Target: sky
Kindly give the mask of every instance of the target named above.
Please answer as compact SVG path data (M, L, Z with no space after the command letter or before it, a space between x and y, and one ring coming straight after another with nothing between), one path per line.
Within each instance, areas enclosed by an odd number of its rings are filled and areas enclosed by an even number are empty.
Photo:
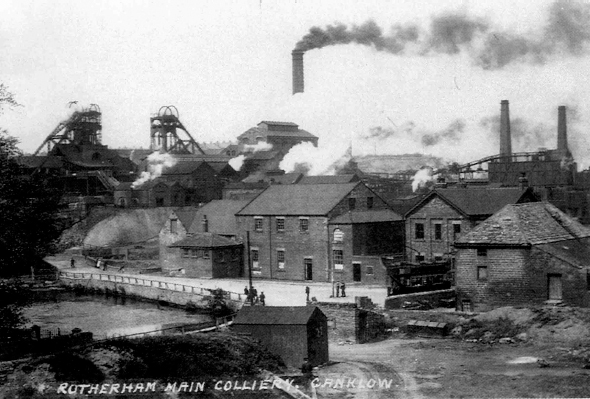
M352 145L352 155L420 153L435 155L451 161L466 162L498 153L498 124L501 99L510 101L514 152L556 147L557 106L567 105L569 143L580 169L590 166L590 78L590 3L571 1L496 0L492 1L339 0L137 1L3 0L0 4L0 83L6 84L23 106L5 110L0 117L0 126L19 139L23 151L33 153L54 128L74 110L67 103L99 104L103 118L102 142L112 148L149 148L149 117L164 105L176 105L182 122L198 142L230 141L262 120L291 121L320 138L316 157L336 157ZM292 95L291 51L297 46L305 49L305 93Z

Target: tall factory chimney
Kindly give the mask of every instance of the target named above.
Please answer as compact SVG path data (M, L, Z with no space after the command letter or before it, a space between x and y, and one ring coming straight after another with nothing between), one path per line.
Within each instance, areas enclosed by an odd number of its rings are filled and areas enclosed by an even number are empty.
M304 93L304 70L303 59L304 51L296 49L292 51L292 63L293 85L293 94L300 93Z
M512 152L511 145L511 132L510 127L509 104L509 100L501 100L501 110L500 133L500 155L506 158L505 161L510 161Z
M562 156L566 156L571 154L568 147L567 138L566 110L566 106L558 106L558 128L557 149L558 153Z

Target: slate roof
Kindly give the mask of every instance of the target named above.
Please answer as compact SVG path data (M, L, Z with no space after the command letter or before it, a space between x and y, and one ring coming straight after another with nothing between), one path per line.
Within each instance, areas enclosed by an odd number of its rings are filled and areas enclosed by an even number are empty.
M281 126L298 127L298 124L296 124L292 122L271 121L264 120L266 121L262 121L258 124L262 124L262 123L266 124L270 126L274 125Z
M203 222L203 216L207 216L208 230L214 233L228 235L235 235L237 231L237 225L235 215L238 211L245 207L251 200L226 200L213 200L203 206L196 212L192 223L188 229L188 233L197 233L203 231L202 220Z
M243 245L238 242L221 236L213 233L195 233L194 235L185 238L168 246L171 247L185 247L208 248L230 247Z
M526 201L533 196L531 189L523 189L515 187L496 188L484 187L469 187L465 188L456 188L436 189L432 191L406 213L406 217L420 208L432 198L438 196L459 212L467 216L488 216L493 214L502 208L506 205Z
M20 156L15 158L15 159L20 165L31 168L38 168L38 167L59 169L63 167L63 163L61 157L51 156Z
M553 205L546 202L534 202L536 203L513 204L507 205L491 217L457 240L455 244L456 248L479 246L527 246L545 244L583 238L590 237L590 230L562 212Z
M322 313L320 309L314 306L293 307L281 306L247 306L240 309L232 325L306 325L312 316L316 311Z
M270 175L266 174L262 176L259 174L252 174L242 180L242 182L247 183L258 183L262 180L264 183L281 184L295 184L304 176L300 173L294 172L289 173L281 174L276 174Z
M182 161L178 162L172 166L163 168L162 175L170 175L189 174L193 173L197 169L205 162L200 161L196 161L192 162L188 161Z
M332 175L304 176L299 180L298 184L340 184L347 183L356 182L360 180L358 176L354 174L344 174L342 175Z
M584 239L562 241L548 244L543 244L536 246L538 248L565 262L566 262L575 267L582 268L590 266L590 238L582 238Z
M374 209L376 210L356 211L348 212L333 218L328 222L331 224L353 224L370 223L387 222L402 221L403 217L391 210L387 209Z
M250 215L254 216L261 215L325 216L330 211L349 193L361 182L356 183L336 184L316 184L302 185L298 184L286 185L271 185L254 199L243 209L237 214L243 216Z

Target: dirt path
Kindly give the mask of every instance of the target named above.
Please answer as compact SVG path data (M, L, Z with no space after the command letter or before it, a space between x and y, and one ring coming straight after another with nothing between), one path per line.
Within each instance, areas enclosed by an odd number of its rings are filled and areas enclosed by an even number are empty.
M447 339L390 339L382 342L359 345L330 345L330 356L334 363L320 370L318 376L324 383L328 378L387 379L393 380L390 388L372 389L336 389L333 382L317 389L318 398L438 398L461 397L495 398L514 397L590 397L590 370L584 369L581 361L574 361L563 356L563 351L554 346L542 347L527 344L513 345L490 345ZM542 359L549 367L540 367L538 360Z

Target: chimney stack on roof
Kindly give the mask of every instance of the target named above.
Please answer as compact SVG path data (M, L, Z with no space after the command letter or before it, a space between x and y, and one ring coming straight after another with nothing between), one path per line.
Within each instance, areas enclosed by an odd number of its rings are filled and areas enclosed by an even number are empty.
M293 85L293 94L300 93L304 93L304 68L303 61L304 51L300 50L292 50L292 63Z
M558 106L558 131L557 146L557 150L560 155L571 155L568 147L567 138L567 134L566 111L566 106Z
M509 100L501 100L501 110L500 133L500 156L506 157L505 161L510 161L512 152L511 145L511 132L510 127L509 104Z

